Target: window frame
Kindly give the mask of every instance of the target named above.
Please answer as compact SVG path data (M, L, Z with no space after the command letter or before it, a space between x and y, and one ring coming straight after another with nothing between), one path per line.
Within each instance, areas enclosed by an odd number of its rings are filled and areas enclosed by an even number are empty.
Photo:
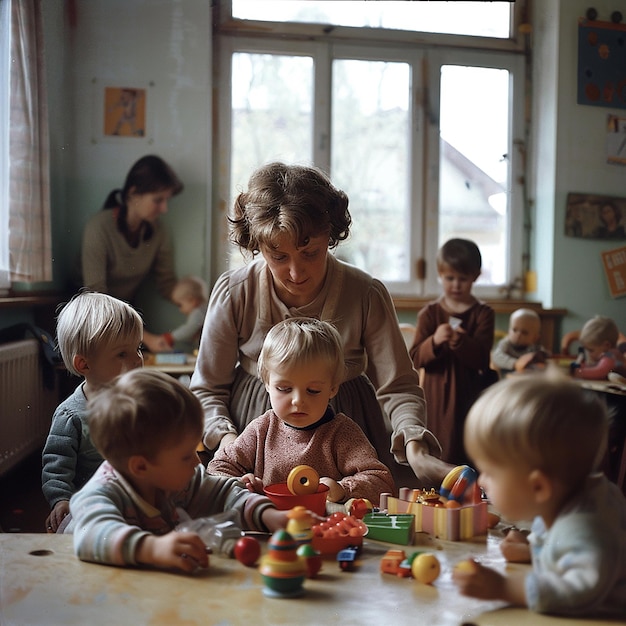
M423 207L423 211L412 211L409 225L412 235L409 248L411 259L411 275L408 283L385 282L394 297L419 296L440 292L436 270L433 266L438 246L437 237L428 236L438 228L438 209L439 131L437 114L439 101L439 83L432 82L442 65L460 65L506 69L511 73L512 106L509 117L509 168L510 202L507 225L507 282L522 275L526 226L523 186L525 161L523 154L527 132L525 114L526 91L525 41L518 28L526 12L526 0L515 2L512 13L512 38L508 39L384 30L371 28L333 27L317 24L259 22L231 18L231 0L221 0L216 5L215 38L218 101L217 122L218 170L217 203L228 214L231 182L218 163L226 161L230 172L231 93L229 88L231 54L236 51L264 54L272 53L314 57L315 85L324 85L325 94L316 93L313 114L313 163L330 172L330 139L320 135L320 127L329 128L332 59L398 60L411 63L413 72L419 75L419 84L411 84L411 117L413 128L411 164L412 181L411 207ZM215 225L218 236L217 273L227 270L227 222L220 210ZM479 285L474 290L479 297L498 297L502 285L487 286ZM419 277L418 264L427 259L425 276ZM402 56L395 55L402 48Z

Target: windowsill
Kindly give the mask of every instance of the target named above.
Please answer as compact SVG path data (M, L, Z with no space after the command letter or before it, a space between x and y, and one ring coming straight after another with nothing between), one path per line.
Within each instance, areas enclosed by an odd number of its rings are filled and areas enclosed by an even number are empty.
M9 291L7 294L0 295L0 309L16 308L23 307L30 308L54 306L65 299L65 295L61 292L21 292L23 293Z
M567 309L561 308L544 309L540 302L529 301L524 299L504 299L478 298L491 306L497 314L509 314L519 308L530 308L548 316L561 317L567 315ZM396 310L418 310L427 304L437 299L438 295L423 297L392 297Z

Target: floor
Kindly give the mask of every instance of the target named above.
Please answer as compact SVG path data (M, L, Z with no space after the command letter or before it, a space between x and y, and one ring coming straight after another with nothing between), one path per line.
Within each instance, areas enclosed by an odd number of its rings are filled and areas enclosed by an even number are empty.
M0 477L0 529L6 533L38 533L45 532L45 520L49 512L49 508L41 490L41 452L39 451L24 460L6 474Z

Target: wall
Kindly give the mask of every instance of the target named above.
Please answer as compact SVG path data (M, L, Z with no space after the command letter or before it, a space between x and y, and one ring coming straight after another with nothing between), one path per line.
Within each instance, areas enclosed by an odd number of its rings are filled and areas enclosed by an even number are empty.
M65 46L68 76L58 82L67 85L67 103L55 101L50 115L63 117L65 136L53 136L53 170L62 169L66 196L55 195L55 211L61 205L63 209L58 219L63 225L63 249L58 261L65 276L75 274L83 227L91 215L100 209L109 191L122 186L128 169L137 158L150 153L158 154L171 164L185 184L183 193L171 200L168 214L163 218L172 234L178 275L190 273L207 278L210 238L211 140L211 3L194 0L76 0L76 15L67 13L69 4L55 0L50 28L59 18L59 12L63 13L64 37L53 42ZM147 87L147 130L145 138L105 137L101 133L102 97L104 86ZM164 331L181 322L183 316L174 308L146 289L140 301L150 330Z
M564 307L570 311L563 325L563 333L579 327L591 316L600 313L613 317L621 328L626 328L626 299L611 299L601 262L601 251L626 245L626 241L608 242L576 239L563 235L567 193L578 192L626 197L625 174L624 166L606 164L606 121L608 113L626 115L624 110L577 104L577 66L578 18L584 15L590 4L587 0L543 0L534 2L534 130L535 212L534 264L538 274L538 294L545 306ZM598 12L598 19L609 21L611 13L622 5L622 13L626 14L622 3L612 0L598 0L592 4Z

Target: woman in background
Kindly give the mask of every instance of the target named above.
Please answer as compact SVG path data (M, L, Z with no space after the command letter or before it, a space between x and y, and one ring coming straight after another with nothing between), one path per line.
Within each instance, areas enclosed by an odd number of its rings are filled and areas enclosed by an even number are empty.
M134 305L137 293L144 280L154 274L160 294L169 301L177 279L174 268L173 253L168 232L159 219L161 215L167 212L169 199L183 190L183 184L168 164L158 156L149 155L141 158L133 165L127 175L123 188L111 190L105 202L103 209L92 217L85 227L82 243L82 285L90 290L106 293ZM159 344L161 340L150 333L145 333L144 342L152 351L167 349Z

